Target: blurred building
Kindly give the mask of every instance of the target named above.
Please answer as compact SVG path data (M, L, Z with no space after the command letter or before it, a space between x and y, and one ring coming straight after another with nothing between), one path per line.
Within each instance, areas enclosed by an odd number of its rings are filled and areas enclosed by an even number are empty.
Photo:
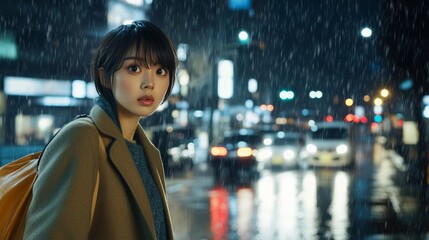
M89 69L92 53L97 46L100 38L109 30L119 25L135 19L147 19L146 14L150 7L150 1L138 0L102 0L80 1L50 0L44 1L6 0L1 2L0 13L0 144L16 144L21 145L45 143L56 129L72 119L78 114L87 113L93 104L93 99L96 95L94 87L90 80Z

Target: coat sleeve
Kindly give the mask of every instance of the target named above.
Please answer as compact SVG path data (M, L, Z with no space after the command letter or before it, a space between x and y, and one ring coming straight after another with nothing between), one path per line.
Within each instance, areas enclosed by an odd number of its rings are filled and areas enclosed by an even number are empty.
M63 127L46 148L40 161L38 176L33 188L33 197L27 215L24 239L87 239L90 229L91 210L93 193L95 188L99 157L98 138L98 131L92 124L81 121L74 121Z

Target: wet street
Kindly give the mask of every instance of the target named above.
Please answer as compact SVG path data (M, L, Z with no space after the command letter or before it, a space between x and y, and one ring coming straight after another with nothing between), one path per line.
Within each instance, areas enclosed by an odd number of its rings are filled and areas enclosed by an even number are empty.
M176 239L339 239L429 239L429 225L427 220L425 200L409 173L394 151L385 149L378 144L362 143L357 153L356 162L354 169L337 169L313 168L274 170L264 170L259 178L249 183L233 181L215 182L209 170L179 173L169 178L167 182L170 207Z

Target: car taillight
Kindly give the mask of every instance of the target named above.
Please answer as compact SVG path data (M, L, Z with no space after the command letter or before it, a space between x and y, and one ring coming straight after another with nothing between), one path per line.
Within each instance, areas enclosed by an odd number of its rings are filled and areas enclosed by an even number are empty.
M253 152L252 148L246 147L242 148L239 148L237 151L237 156L240 157L248 157L252 156L252 152Z
M212 147L210 152L212 156L227 156L227 152L228 152L226 148L225 147L221 147L217 146L216 147Z

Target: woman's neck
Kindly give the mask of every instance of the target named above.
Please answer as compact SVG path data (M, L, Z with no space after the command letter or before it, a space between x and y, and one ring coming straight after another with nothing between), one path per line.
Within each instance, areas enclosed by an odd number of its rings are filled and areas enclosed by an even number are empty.
M118 118L122 131L122 133L124 138L129 141L133 141L134 135L136 131L140 117L133 114L131 114L125 109L118 104L117 105Z

